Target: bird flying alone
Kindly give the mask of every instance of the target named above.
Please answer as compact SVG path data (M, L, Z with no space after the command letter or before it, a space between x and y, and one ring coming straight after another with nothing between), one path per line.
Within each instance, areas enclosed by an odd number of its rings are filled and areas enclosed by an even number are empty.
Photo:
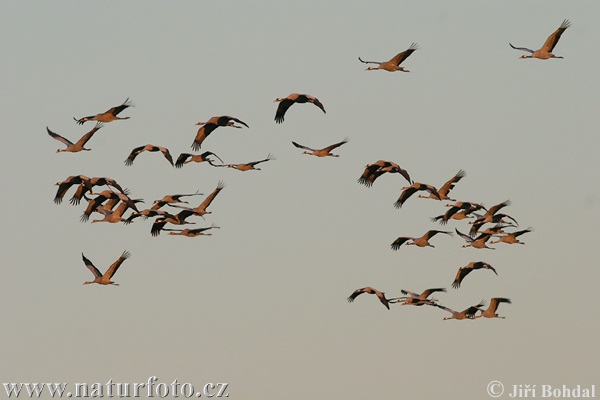
M71 152L73 153L83 151L89 151L92 149L84 148L85 144L89 141L96 131L98 131L103 125L103 123L99 122L94 126L94 128L81 137L76 143L73 143L67 139L60 135L53 132L47 127L47 131L50 136L55 139L61 142L67 146L65 149L57 149L56 153L57 152Z
M228 116L215 116L204 122L199 122L195 125L199 125L200 127L197 132L195 139L191 146L194 151L199 151L204 140L217 128L221 126L228 126L236 128L241 128L241 126L235 125L236 122L246 127L250 127L246 123L234 117Z
M489 269L493 271L497 275L498 275L495 269L491 265L487 263L482 261L472 262L465 266L460 268L457 273L454 281L452 284L452 288L458 289L460 286L463 280L468 274L474 270L479 269Z
M79 119L73 118L78 124L82 124L88 121L97 121L107 123L116 120L122 120L131 118L129 117L118 117L118 114L127 108L133 105L129 101L128 97L121 105L111 108L105 112L92 116L84 117Z
M87 268L93 273L95 277L93 281L87 281L83 284L90 284L95 283L103 285L114 285L118 286L119 285L111 281L112 278L118 269L125 260L130 257L130 253L128 251L124 251L120 257L108 268L104 274L100 273L100 271L95 267L93 263L82 254L82 258Z
M214 165L214 166L219 167L224 167L236 169L240 171L259 170L261 170L261 168L257 168L256 165L265 162L275 159L271 154L268 154L267 158L260 160L247 163L233 164Z
M333 144L322 149L314 149L304 146L292 141L292 143L295 147L306 150L303 154L313 155L319 157L327 157L325 156L340 157L336 154L331 154L331 151L336 148L339 147L348 142L348 139L345 139L339 143Z
M398 54L390 60L386 62L369 61L365 61L358 57L359 61L366 64L378 64L378 67L368 67L367 70L385 70L389 72L401 71L404 72L411 72L409 71L399 65L414 52L418 47L416 43L413 43L408 49Z
M129 155L125 161L125 165L131 166L136 157L141 153L145 151L152 152L158 152L160 151L167 160L172 166L174 165L172 157L168 149L164 147L152 145L153 144L147 144L147 145L134 148Z
M448 235L453 236L452 232L434 230L430 230L422 236L418 238L412 237L399 237L391 244L391 248L396 251L404 244L409 245L415 245L419 247L436 247L429 243L429 239L439 233L443 233Z
M366 287L364 288L358 289L356 290L347 298L348 302L353 302L355 299L357 297L363 293L374 294L378 297L381 303L389 310L390 308L388 299L386 299L385 294L385 293L371 287Z
M543 46L539 49L534 51L534 50L523 47L516 47L509 43L510 46L514 49L525 51L531 53L531 55L523 55L519 58L535 58L539 59L544 60L551 58L565 58L551 53L558 42L561 36L564 32L570 25L570 23L566 18L558 29L548 37L546 41Z
M204 233L205 231L216 228L221 228L213 224L209 227L193 229L171 229L163 228L162 231L169 231L169 235L177 235L189 237L208 236L213 235L210 233Z
M284 98L279 98L275 99L275 102L279 102L275 117L276 123L282 123L284 120L284 116L288 109L295 103L311 103L315 105L321 109L325 114L326 112L323 105L316 97L306 94L293 93Z
M209 151L207 151L200 154L181 153L177 159L175 165L176 168L182 168L186 164L193 162L200 163L205 161L214 166L213 161L208 157L212 155L218 159L222 163L224 162L215 154Z

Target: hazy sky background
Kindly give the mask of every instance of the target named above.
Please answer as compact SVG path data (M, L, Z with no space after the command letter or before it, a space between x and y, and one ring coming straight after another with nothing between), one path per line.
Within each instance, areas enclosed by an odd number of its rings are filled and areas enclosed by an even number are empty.
M600 216L599 162L600 44L599 1L307 2L180 1L26 2L0 2L2 132L6 143L1 147L3 276L0 294L1 382L145 382L154 374L160 382L190 382L199 390L207 382L229 382L230 399L391 399L415 397L431 399L485 399L488 382L498 380L505 384L598 385L600 320L593 298L599 281L597 220ZM511 199L505 211L534 232L521 237L526 246L498 244L495 250L462 249L463 239L438 235L432 241L437 248L389 247L398 236L418 236L439 226L428 219L445 212L444 202L412 198L399 210L392 207L406 182L399 175L383 176L369 190L356 182L365 165L380 159L393 161L408 170L414 180L440 186L462 168L468 175L457 184L450 197L492 205ZM208 195L221 179L226 185L196 227L218 224L211 237L150 236L151 221L136 220L133 225L80 223L85 205L70 206L71 189L60 206L53 203L57 182L78 174L112 177L148 206L166 194L202 192ZM169 148L174 157L190 150L199 122L218 115L233 115L249 124L249 129L218 128L202 145L230 164L258 160L272 153L277 158L248 173L193 163L175 170L157 153L142 153L129 168L122 163L133 148L150 143ZM403 289L419 292L432 286L449 288L436 296L442 304L459 311L490 297L508 297L513 301L498 308L505 320L442 321L449 314L433 307L382 307L374 296L364 294L351 304L345 300L355 289L372 285L394 298ZM120 114L132 119L108 123L88 142L91 152L55 154L63 145L47 136L46 127L74 141L94 126L91 121L80 127L71 118L97 114L128 98L136 105ZM554 50L563 60L523 60L507 43L538 49L566 17L573 22ZM132 254L115 276L118 287L81 284L93 277L81 261L82 251L103 272L126 249ZM415 42L420 46L403 64L412 73L369 71L356 58L385 61ZM296 92L318 96L328 113L310 105L293 105L282 125L275 124L276 99ZM492 263L499 275L483 270L468 275L459 291L450 287L458 268L478 259ZM341 157L320 159L302 154L290 141L320 148L347 138L351 141L335 151ZM452 221L446 228L469 229L465 221Z

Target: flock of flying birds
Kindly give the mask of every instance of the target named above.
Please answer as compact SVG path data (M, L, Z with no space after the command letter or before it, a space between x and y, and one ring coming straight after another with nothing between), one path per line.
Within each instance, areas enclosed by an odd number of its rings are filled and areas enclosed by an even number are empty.
M432 185L412 181L407 171L392 161L380 160L372 164L367 165L358 182L368 187L372 186L377 178L386 173L398 173L411 185L403 187L400 195L394 206L399 209L415 192L425 192L429 195L419 195L419 197L454 202L444 214L431 218L432 221L445 225L451 220L472 219L468 235L455 228L455 232L467 242L462 247L472 247L478 249L496 249L487 245L499 243L514 244L525 244L518 239L521 235L531 232L531 228L509 231L505 229L517 227L518 223L512 216L498 212L510 204L508 200L493 206L488 209L479 203L459 201L449 198L448 194L466 174L461 170L438 189ZM484 300L461 311L456 311L440 304L430 296L437 292L446 292L446 288L430 288L419 294L405 289L399 290L403 296L386 298L385 293L372 287L366 287L355 290L347 299L351 303L360 295L364 293L376 295L380 302L389 310L391 304L422 306L427 305L439 308L451 314L443 320L455 319L460 320L482 318L503 318L496 313L500 303L511 303L510 299L503 297L492 297L486 310ZM537 50L510 45L513 49L527 51L531 55L522 55L521 58L534 58L545 60L552 58L563 58L552 53L561 36L571 23L566 18L556 31L549 36L541 48ZM438 234L453 236L453 231L431 230L419 237L406 236L398 237L390 246L396 252L403 246L413 245L419 247L434 247L429 241ZM377 64L377 67L368 67L367 70L377 70L411 72L400 66L418 47L414 42L409 48L386 62L364 61L359 56L359 61L369 64ZM468 274L475 270L488 269L498 275L495 268L485 261L474 261L458 269L452 285L457 290ZM487 224L494 224L490 227L483 228Z
M415 192L424 192L429 195L418 195L419 198L447 201L448 211L438 216L432 217L431 221L444 225L453 220L471 219L468 234L455 228L455 232L467 242L461 247L496 250L486 244L504 243L509 244L525 244L517 238L526 233L531 232L531 228L520 230L514 228L519 225L514 217L498 211L510 205L509 199L487 209L482 203L459 201L449 198L449 193L466 174L462 169L439 188L423 183L412 181L407 171L394 162L381 160L367 165L358 182L370 188L376 179L386 173L398 173L411 184L402 188L402 192L394 205L399 209ZM401 289L402 297L386 298L385 293L372 287L365 287L356 290L347 298L350 303L363 293L375 294L383 305L389 310L391 304L411 305L418 306L427 305L440 308L448 312L452 315L443 319L473 319L481 317L492 318L500 318L496 312L500 303L511 303L510 299L502 297L492 297L488 308L484 310L484 300L459 312L439 304L437 300L429 297L435 292L446 292L446 288L430 288L419 294L405 289ZM400 236L391 243L392 250L397 251L403 246L436 247L429 241L438 234L453 236L453 232L433 229L420 236ZM459 289L464 279L474 270L487 269L498 275L496 269L485 261L473 261L458 269L452 284L453 289ZM489 240L496 237L495 241Z
M177 229L169 227L196 223L187 220L195 216L202 217L212 212L206 210L224 187L224 183L220 181L215 189L195 208L182 198L203 195L199 193L165 195L162 199L155 200L150 208L141 210L136 206L144 200L130 198L128 189L123 187L112 178L75 175L55 184L59 186L53 202L60 204L70 187L77 187L70 200L71 205L79 205L82 199L88 202L80 221L87 222L93 213L101 214L102 219L92 219L92 223L101 222L130 224L139 217L143 219L155 218L150 231L152 236L158 236L163 230L172 235L192 237L211 235L208 230L220 228L214 223L207 227L192 229ZM531 228L516 231L517 222L514 218L499 211L511 203L507 200L488 209L479 203L460 201L448 197L449 193L466 174L461 170L439 188L411 180L409 173L394 162L381 160L366 166L358 182L370 188L380 176L386 173L401 175L410 185L404 187L394 206L400 209L408 199L417 192L428 193L417 197L449 202L447 212L430 219L443 225L452 220L472 219L468 233L464 233L455 228L455 232L467 242L462 246L480 249L496 249L486 245L495 243L524 244L517 238L526 233L531 232ZM181 168L186 164L206 162L214 167L234 168L240 171L261 170L257 165L274 159L270 153L265 159L246 163L228 164L210 150L199 153L205 140L219 127L250 128L246 122L231 116L215 116L204 122L197 122L199 128L190 147L195 153L181 153L175 161L167 148L150 144L133 148L123 163L129 167L142 152L160 152L172 167ZM500 303L510 303L509 298L497 297L491 298L488 309L484 309L484 301L458 312L439 304L437 300L429 297L435 292L446 292L446 288L433 288L417 293L402 289L402 296L387 299L385 293L371 287L354 290L347 300L352 303L362 293L374 294L387 309L393 304L437 307L450 313L449 319L502 318L496 312ZM56 151L73 153L90 150L86 145L97 132L107 123L131 118L118 116L132 105L127 98L123 103L102 113L74 120L80 125L95 120L95 126L74 143L47 128L47 134L67 146ZM278 104L275 116L275 123L282 123L289 108L294 104L311 103L325 113L325 106L315 97L308 94L293 93L286 97L275 99ZM565 19L558 29L550 36L539 50L510 46L515 49L531 53L520 58L562 58L551 53L562 34L571 25ZM111 279L130 254L126 250L103 274L82 254L83 262L94 276L94 280L83 284L117 285ZM453 236L453 231L430 230L421 236L402 236L393 241L391 248L396 252L403 246L434 247L429 241L438 234ZM378 70L411 72L400 66L418 47L414 42L409 48L386 62L364 61L359 57L360 62L377 65L366 70ZM459 269L451 286L457 290L468 274L475 270L488 269L497 274L495 268L483 261L474 261ZM302 153L320 157L339 157L331 151L347 143L348 139L344 140L321 149L315 149L292 141L293 146L306 151ZM165 205L178 211L164 211ZM95 186L107 188L101 191L94 191ZM487 224L494 225L484 229Z
M207 214L212 214L207 209L225 186L221 180L217 186L198 206L192 207L183 198L204 195L201 193L171 194L154 201L150 208L140 210L137 205L144 200L130 198L128 189L121 186L115 179L107 177L88 177L84 175L73 175L56 184L58 188L54 198L55 204L60 204L68 191L76 187L69 202L76 207L83 199L88 203L79 220L86 223L95 212L101 216L97 219L92 219L92 223L105 222L130 224L140 217L144 219L155 218L150 230L152 236L159 236L163 230L172 235L194 237L211 235L208 230L220 228L214 223L207 227L192 229L170 228L171 225L178 226L196 223L190 221L194 216L203 218ZM229 116L215 116L204 122L197 122L199 128L191 145L192 150L197 153L181 153L175 161L167 148L151 144L142 145L131 150L124 162L126 166L131 166L139 155L144 152L160 152L169 163L176 168L182 168L185 164L206 162L214 167L232 168L241 171L260 170L259 164L275 159L270 153L265 159L244 163L226 163L215 153L208 151L200 153L202 145L212 132L220 127L249 128L248 124L237 118ZM92 150L84 147L100 129L107 123L118 120L125 120L131 118L119 116L123 111L132 106L128 98L121 105L113 107L105 112L75 120L80 126L89 121L96 121L95 126L75 143L52 131L47 126L47 134L67 146L56 151L75 153ZM293 93L286 97L275 99L279 104L276 111L275 122L282 123L289 108L296 103L312 103L326 113L323 105L315 96ZM83 253L83 262L94 275L95 279L84 284L96 283L104 285L116 284L111 280L123 261L131 255L126 251L102 274ZM315 149L293 142L295 147L305 150L304 153L320 157L330 156L338 157L330 152L348 141L344 141L321 149ZM105 191L95 191L95 187L106 187ZM162 208L166 206L170 207L169 212Z

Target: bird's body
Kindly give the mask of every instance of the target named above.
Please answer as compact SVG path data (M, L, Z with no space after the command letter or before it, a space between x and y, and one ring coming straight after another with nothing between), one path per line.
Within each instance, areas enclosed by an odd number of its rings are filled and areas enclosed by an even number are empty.
M113 107L105 112L92 116L84 117L79 119L73 118L78 124L82 124L88 121L97 121L105 123L111 122L115 120L122 120L131 118L129 117L118 117L118 114L124 110L132 105L129 101L129 97L119 106Z
M146 151L151 152L161 152L163 155L172 166L174 165L172 157L168 149L164 147L152 145L151 143L146 145L137 147L133 149L125 161L125 165L131 166L136 157L141 153Z
M391 245L392 250L398 250L402 244L410 245L414 245L420 247L436 247L429 243L429 239L430 239L434 236L439 233L443 233L452 236L452 232L434 230L430 230L422 236L418 238L412 237L398 237Z
M462 233L455 228L458 235L464 239L467 243L461 247L471 247L479 249L490 249L495 250L495 249L487 246L486 243L492 236L488 234L481 234L474 238L468 235Z
M390 308L388 299L386 299L385 294L385 293L371 287L366 287L364 288L358 289L353 292L348 298L348 302L353 302L357 296L361 295L362 293L375 294L383 305L389 310Z
M67 139L60 135L53 132L47 127L47 131L50 136L55 139L61 142L67 146L65 149L57 149L56 153L57 152L69 152L74 153L82 151L88 151L92 150L83 146L89 141L96 131L97 131L104 125L99 121L94 127L94 128L81 137L76 143L73 143Z
M90 222L94 223L99 222L103 222L114 223L128 221L123 216L124 212L129 208L128 204L124 202L120 202L120 203L116 210L113 211L99 207L95 210L106 216L102 219L98 220L93 220Z
M457 319L455 320L474 319L477 311L479 311L479 308L484 306L484 301L482 301L478 304L470 307L460 312L455 311L446 307L442 305L436 304L436 306L442 309L451 313L453 315L450 317L444 317L444 320Z
M558 42L561 36L564 32L570 25L569 21L565 19L558 29L548 37L546 41L543 46L539 49L534 51L534 50L523 47L516 47L509 43L510 46L514 49L525 51L530 53L530 55L523 55L519 58L535 58L545 60L552 58L564 58L561 56L557 56L551 53Z
M474 270L481 269L488 269L493 271L497 275L498 275L495 269L491 265L487 263L482 261L472 262L465 266L460 268L457 273L454 281L452 284L452 288L458 289L463 280L468 274Z
M412 196L415 192L420 191L426 191L433 195L437 199L442 199L438 192L436 188L430 185L417 182L415 182L410 186L402 188L402 192L398 199L394 204L395 208L400 208L408 198Z
M274 101L279 103L275 117L276 123L283 123L286 111L295 103L311 103L315 105L321 109L325 114L326 112L323 105L316 97L306 94L293 93L284 98L278 98Z
M93 281L87 281L83 284L89 284L96 283L102 285L114 285L118 286L119 285L111 281L112 278L118 269L125 260L130 257L130 253L128 251L124 251L117 261L116 261L108 268L104 274L100 273L100 272L93 264L93 263L82 254L82 258L87 268L94 274L95 278Z
M171 204L183 203L188 204L188 202L181 200L184 197L188 197L192 196L203 195L204 194L198 192L191 194L179 194L167 195L163 196L163 198L158 200L154 200L153 205L151 208L153 210L157 210L164 206L164 205Z
M478 316L473 317L476 318L482 318L480 317L489 318L499 318L503 319L506 317L502 317L496 314L497 309L500 303L506 303L511 304L511 300L507 298L491 298L489 307L485 310L479 309L482 313Z
M197 132L195 139L191 146L194 151L199 151L203 142L216 128L224 126L230 126L236 128L241 128L241 126L235 125L236 122L244 126L249 127L246 123L242 121L237 118L229 116L215 116L204 122L199 122L195 125L199 125L200 127Z
M330 156L335 157L339 157L339 155L331 154L332 150L348 142L348 138L338 143L333 144L322 149L313 149L299 144L293 141L292 142L295 147L306 150L302 154L314 155L312 156L323 157Z
M516 244L525 244L525 243L518 240L517 238L523 234L531 232L532 230L531 228L527 228L527 229L509 233L504 235L501 235L497 241L493 241L489 243L492 244L499 243Z
M200 154L181 153L177 159L175 163L175 168L180 168L184 165L193 162L199 163L203 162L207 162L213 166L212 160L208 157L212 155L218 159L222 163L224 162L215 154L209 151L207 151Z
M268 161L273 160L274 158L270 153L265 159L247 163L234 164L230 164L216 165L215 166L219 167L223 167L235 169L241 171L257 170L261 170L261 168L257 168L256 165Z
M393 162L383 160L379 160L374 163L366 165L364 172L358 180L359 183L364 185L368 187L372 186L374 182L377 178L385 173L397 173L401 175L411 184L413 183L410 178L408 172L402 168L397 164Z
M416 43L413 43L408 49L400 53L395 56L390 60L386 62L368 61L363 61L359 56L359 60L363 63L370 64L378 64L378 67L368 67L367 70L385 70L389 72L394 72L398 71L407 72L411 72L400 66L400 64L414 52L418 47Z
M215 228L220 228L214 224L209 227L193 229L171 229L163 228L162 231L169 231L169 235L179 235L188 237L207 236L213 235L210 233L205 233L207 230Z

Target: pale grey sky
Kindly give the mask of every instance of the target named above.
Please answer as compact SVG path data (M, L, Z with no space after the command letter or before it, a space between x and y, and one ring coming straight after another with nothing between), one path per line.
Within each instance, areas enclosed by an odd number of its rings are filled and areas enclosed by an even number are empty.
M592 299L599 280L596 220L600 217L598 110L600 102L598 1L315 2L243 1L3 2L0 15L3 130L6 145L2 147L3 268L0 382L146 382L150 376L169 384L175 379L201 388L206 382L228 382L230 399L391 399L417 397L431 399L486 399L488 382L498 379L508 389L515 384L598 385L600 321ZM380 159L392 160L408 170L414 180L439 186L462 168L468 173L451 194L459 200L482 202L489 206L510 199L513 204L504 210L535 232L522 236L525 246L496 244L497 251L463 248L460 237L435 237L434 248L389 248L397 236L418 236L439 226L428 219L445 211L442 202L412 198L399 210L392 207L405 183L399 176L382 176L370 190L356 183L365 165ZM165 194L211 192L221 179L226 185L199 226L220 225L211 237L150 236L151 221L137 220L133 225L80 223L84 206L54 205L55 183L77 174L112 177L148 206ZM190 150L199 122L216 115L232 115L248 123L249 129L218 128L202 145L230 164L277 156L259 171L242 172L195 163L175 170L158 153L142 153L129 168L122 163L133 148L150 143L169 148L174 157ZM345 300L355 289L372 285L394 298L403 289L449 288L435 298L456 311L492 297L508 297L513 301L498 308L505 320L443 321L447 313L431 307L382 307L374 296L363 295L350 305ZM46 135L46 127L72 140L91 129L94 123L78 126L73 119L104 111L129 97L135 105L121 114L132 118L107 124L87 143L93 151L74 154L54 153L62 145ZM563 60L523 60L507 43L538 49L566 17L572 24L554 50ZM119 287L81 285L92 277L80 258L82 251L102 272L126 249L132 254L114 277ZM403 63L412 73L367 71L357 58L384 61L415 43L420 47ZM309 105L293 105L282 124L275 124L276 99L296 92L318 96L328 113ZM450 286L458 268L478 259L491 263L500 275L476 270L457 291ZM313 147L324 147L348 137L350 142L336 150L339 158L311 158L292 146L291 140ZM468 229L465 222L451 222L447 229Z

